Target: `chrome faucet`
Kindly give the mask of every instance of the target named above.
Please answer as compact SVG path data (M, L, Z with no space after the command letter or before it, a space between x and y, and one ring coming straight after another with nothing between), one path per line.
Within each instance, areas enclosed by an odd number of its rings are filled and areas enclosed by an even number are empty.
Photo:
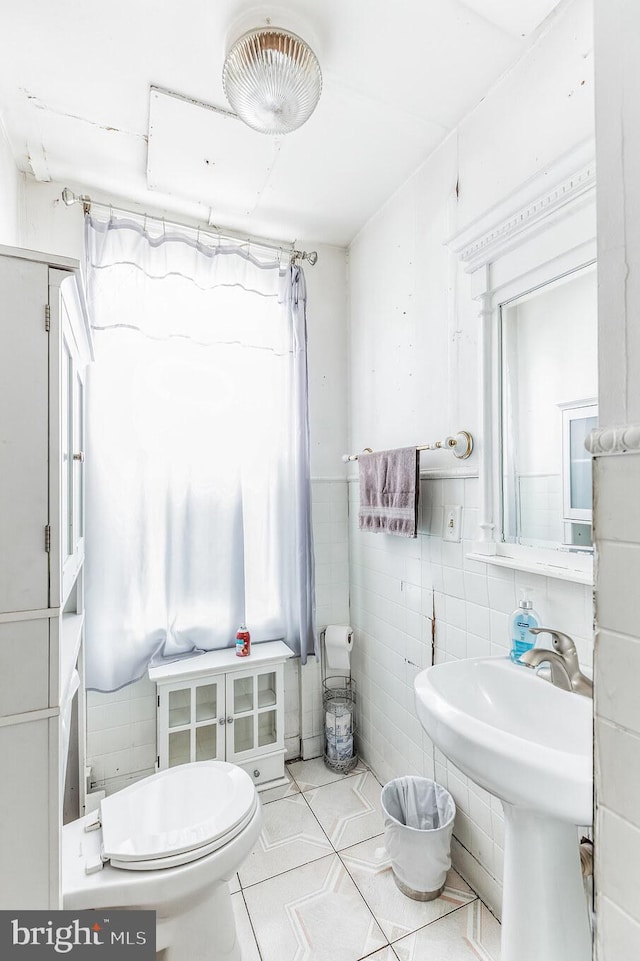
M523 653L520 658L520 662L531 668L535 668L545 662L549 663L552 684L566 691L573 692L592 698L593 694L593 682L581 672L575 645L572 639L567 635L559 631L542 628L529 628L530 633L537 635L543 633L549 633L552 639L553 651L546 650L541 648L534 648Z

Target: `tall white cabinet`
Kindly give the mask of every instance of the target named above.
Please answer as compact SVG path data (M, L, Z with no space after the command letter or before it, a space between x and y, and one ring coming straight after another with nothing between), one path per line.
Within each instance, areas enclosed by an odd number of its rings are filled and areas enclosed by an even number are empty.
M84 522L84 373L91 356L91 344L77 261L0 246L0 866L0 909L60 908L60 836L69 732L72 724L79 744L84 742L84 690L82 674ZM83 770L78 773L76 794L78 813L83 809Z

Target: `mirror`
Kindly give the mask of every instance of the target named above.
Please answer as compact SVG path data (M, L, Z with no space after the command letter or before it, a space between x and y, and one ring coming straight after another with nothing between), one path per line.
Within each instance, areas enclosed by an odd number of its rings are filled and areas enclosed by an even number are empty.
M533 176L449 239L448 246L470 277L470 296L478 305L480 380L480 402L475 423L479 441L479 506L477 539L467 557L471 560L585 584L593 582L593 559L591 547L591 463L582 442L597 416L596 272L597 230L593 144L585 141Z
M499 350L501 373L501 436L502 540L509 544L577 552L591 552L591 457L583 443L597 421L597 273L594 263L546 283L499 305Z

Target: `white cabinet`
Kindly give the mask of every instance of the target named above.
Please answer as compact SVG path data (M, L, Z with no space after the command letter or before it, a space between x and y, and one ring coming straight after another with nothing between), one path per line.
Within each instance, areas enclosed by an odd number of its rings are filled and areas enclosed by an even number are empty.
M84 419L85 373L89 355L85 330L77 322L84 312L76 279L58 270L50 270L50 326L54 347L50 354L51 405L59 398L58 416L51 425L49 437L51 459L59 461L59 470L51 475L51 501L60 505L59 523L52 537L59 531L59 544L52 543L53 551L59 550L59 563L52 569L51 584L52 594L66 601L84 560L84 498L85 430Z
M226 760L237 764L249 772L257 785L270 787L284 779L284 661L293 654L282 641L254 644L249 658L237 658L235 648L211 652L150 669L148 676L158 684L158 767L162 769L191 761Z
M76 261L0 246L0 769L0 864L11 865L11 870L0 872L0 909L55 909L60 907L60 844L67 720L81 662L83 622L83 460L73 458L83 450L83 376L91 351ZM83 686L74 701L79 743L84 737Z
M593 400L562 405L562 441L563 445L562 464L564 543L576 547L581 546L589 550L592 546L592 456L585 446L588 436L598 423L598 404Z

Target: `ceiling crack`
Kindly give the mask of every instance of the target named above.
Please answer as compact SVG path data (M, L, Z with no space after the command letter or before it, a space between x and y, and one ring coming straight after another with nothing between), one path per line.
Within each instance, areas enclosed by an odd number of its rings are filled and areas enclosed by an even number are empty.
M80 115L60 110L52 107L44 103L34 95L23 89L23 91L29 101L31 101L36 109L62 117L80 122L107 132L123 134L127 136L141 139L144 143L148 142L148 135L109 125L103 124Z

